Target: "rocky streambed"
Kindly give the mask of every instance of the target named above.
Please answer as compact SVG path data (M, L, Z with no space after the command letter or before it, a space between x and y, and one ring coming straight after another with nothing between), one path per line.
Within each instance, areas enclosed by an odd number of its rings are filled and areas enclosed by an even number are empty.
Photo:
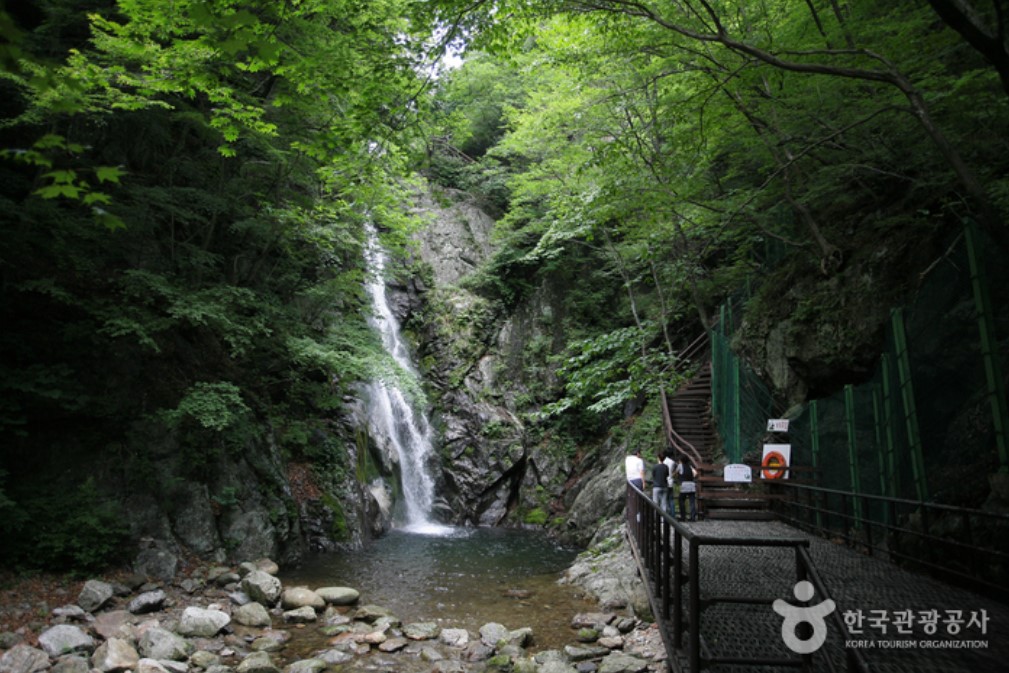
M570 624L571 643L558 649L538 649L534 630L521 624L487 623L474 630L426 621L404 623L388 609L372 604L353 587L327 586L282 586L277 565L266 559L230 567L218 566L199 569L183 579L150 583L144 576L127 576L114 581L88 580L73 601L37 616L34 626L0 633L0 673L302 673L384 671L471 673L482 671L515 671L519 673L634 673L665 668L665 655L656 628L642 618L636 581L619 549L582 556L567 575L567 581L582 583L600 599L599 611L555 616Z

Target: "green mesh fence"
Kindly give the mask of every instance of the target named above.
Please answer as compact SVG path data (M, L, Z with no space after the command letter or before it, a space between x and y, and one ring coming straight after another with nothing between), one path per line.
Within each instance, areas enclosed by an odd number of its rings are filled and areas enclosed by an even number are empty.
M718 327L711 335L712 357L712 409L722 441L723 452L730 463L759 460L761 439L766 433L767 419L773 416L774 400L768 388L756 373L731 350L729 341L735 325L730 303L723 308Z
M975 507L984 505L991 475L1009 473L1005 432L1007 421L1005 382L1007 344L1003 341L1009 334L1009 271L1003 261L1004 253L971 224L950 244L949 253L929 270L913 303L893 310L878 366L872 378L792 410L788 440L792 446L792 465L814 467L817 485L838 490ZM757 375L732 352L729 343L738 316L732 315L731 302L722 312L720 325L712 332L713 412L728 462L759 460L767 419L782 413ZM880 509L863 514L881 522L886 514L878 504L857 505Z

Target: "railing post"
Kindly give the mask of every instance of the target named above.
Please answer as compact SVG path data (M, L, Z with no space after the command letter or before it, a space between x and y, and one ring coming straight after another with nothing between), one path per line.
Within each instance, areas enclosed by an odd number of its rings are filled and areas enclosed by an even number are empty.
M683 622L682 617L682 573L683 569L682 556L682 536L673 530L673 598L672 603L673 613L672 618L673 640L675 648L682 649Z
M696 539L689 544L689 637L690 641L688 654L689 660L689 670L693 673L700 673L700 588L699 565L699 551Z
M670 545L671 527L668 521L664 515L660 515L662 530L662 553L660 579L661 585L660 592L662 609L662 617L664 621L668 622L670 615Z

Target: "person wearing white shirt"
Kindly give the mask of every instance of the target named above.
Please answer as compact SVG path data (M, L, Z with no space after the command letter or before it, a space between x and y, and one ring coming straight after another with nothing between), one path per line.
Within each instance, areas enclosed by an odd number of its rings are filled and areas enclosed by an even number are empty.
M625 462L626 475L627 481L640 490L644 488L645 474L645 467L640 448L635 448L632 453L626 457Z

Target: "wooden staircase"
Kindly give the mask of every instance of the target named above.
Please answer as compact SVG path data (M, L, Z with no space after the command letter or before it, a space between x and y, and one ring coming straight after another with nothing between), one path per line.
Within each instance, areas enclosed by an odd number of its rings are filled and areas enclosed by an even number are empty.
M734 520L771 520L776 517L770 510L770 501L779 496L771 495L760 480L758 471L754 468L754 479L752 483L726 483L720 474L721 466L703 465L698 483L698 510L705 519Z
M769 508L772 497L761 482L758 466L753 466L753 483L730 483L723 480L721 466L713 463L718 440L714 427L711 410L712 400L711 392L712 376L710 360L703 351L693 346L689 350L697 352L696 358L705 357L705 363L694 377L672 395L662 394L665 405L664 418L668 443L691 459L699 475L697 501L700 518L730 520L767 520L776 518Z

